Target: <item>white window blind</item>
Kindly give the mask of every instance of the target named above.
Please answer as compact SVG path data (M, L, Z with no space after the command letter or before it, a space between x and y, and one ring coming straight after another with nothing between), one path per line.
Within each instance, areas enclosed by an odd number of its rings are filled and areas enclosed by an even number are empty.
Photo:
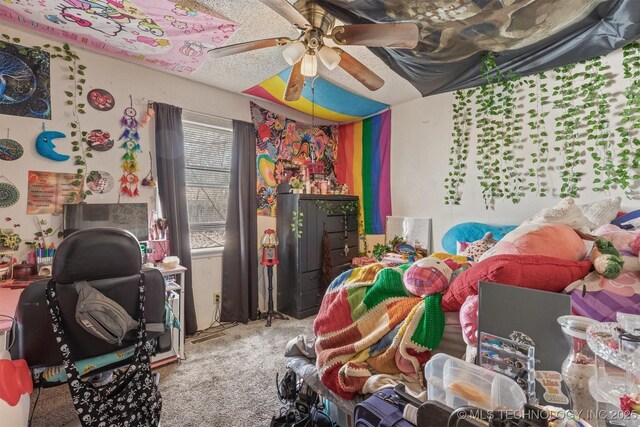
M224 245L224 233L226 221L230 179L232 135L232 124L231 120L209 118L206 124L183 120L183 130L184 134L186 187L190 232L191 249L220 247Z

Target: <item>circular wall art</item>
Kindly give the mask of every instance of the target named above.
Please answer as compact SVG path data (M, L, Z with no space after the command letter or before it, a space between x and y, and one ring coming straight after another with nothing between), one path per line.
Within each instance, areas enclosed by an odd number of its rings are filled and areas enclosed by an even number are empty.
M23 155L24 151L22 146L16 141L11 139L5 138L7 139L0 139L0 160L12 161L19 159Z
M113 176L109 173L105 171L91 171L87 176L86 180L88 189L94 193L101 194L107 193L113 189L115 182Z
M8 183L0 183L0 208L5 208L13 205L17 203L20 197L17 187L12 184Z
M87 136L87 143L93 150L100 151L107 151L111 149L114 145L114 141L111 137L110 133L99 129L93 129Z
M113 96L107 91L103 89L94 89L89 91L87 95L87 100L90 106L99 111L108 111L112 109L115 105L115 101Z

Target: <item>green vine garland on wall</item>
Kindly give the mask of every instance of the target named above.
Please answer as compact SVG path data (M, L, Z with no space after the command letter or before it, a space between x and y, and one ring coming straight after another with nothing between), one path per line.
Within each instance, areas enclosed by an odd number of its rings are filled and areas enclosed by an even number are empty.
M625 100L620 119L620 126L615 129L620 138L618 145L620 149L620 162L616 170L620 185L625 191L627 197L631 198L635 195L631 186L631 180L640 180L640 70L640 43L635 42L627 45L623 48L623 78L629 82L623 93Z
M580 189L579 187L580 177L585 174L575 168L584 162L580 153L578 136L581 110L578 106L576 100L578 93L578 88L575 83L576 79L580 77L580 73L574 73L575 63L554 70L558 76L552 94L553 98L553 107L561 112L555 118L555 140L558 145L553 148L562 157L557 168L560 172L562 183L560 190L560 198L569 197L578 198Z
M78 153L73 156L76 169L77 179L72 183L80 188L80 193L70 193L75 198L68 201L71 203L84 202L87 196L93 193L89 190L83 190L85 179L88 173L87 159L92 157L91 149L86 143L87 132L82 130L80 116L85 114L85 104L79 101L84 93L84 86L86 82L85 75L86 66L80 63L80 59L76 53L66 43L61 47L56 45L46 44L42 46L32 46L31 48L37 50L44 50L50 54L51 59L59 59L68 63L68 72L67 77L72 89L64 92L67 98L66 105L71 106L73 118L69 124L71 128L70 136L71 136L72 151ZM6 34L0 35L4 41L18 44L22 41L18 38L13 38ZM4 42L0 39L0 47Z
M527 101L532 107L527 111L529 132L528 137L530 143L533 148L530 154L531 165L528 169L528 177L531 179L528 184L529 191L532 193L538 193L540 197L546 197L548 193L547 170L549 162L549 145L547 125L545 119L550 113L544 109L550 104L548 92L545 74L538 74L529 78L523 79L522 83L529 90L526 94Z
M453 139L453 143L450 149L450 156L448 162L450 169L447 178L445 178L445 204L450 204L459 205L462 196L460 187L464 184L466 175L466 162L469 152L470 129L472 124L471 113L472 115L471 101L476 89L460 90L454 93L455 101L453 105L454 121L454 128L452 133Z
M617 189L624 191L628 198L637 197L639 192L637 182L640 178L640 44L636 42L624 47L622 65L627 86L622 93L625 105L620 112L614 111L619 93L611 93L610 83L613 76L601 57L557 68L551 76L543 73L523 78L502 71L497 67L494 53L489 53L482 58L481 75L488 83L475 89L458 91L454 94L452 143L449 153L449 171L444 181L444 204L460 204L466 169L468 142L475 133L477 178L480 185L485 206L491 208L497 199L511 200L514 204L520 201L527 191L545 198L550 192L549 171L557 171L562 182L558 193L560 197L578 197L585 187L584 178L587 171L593 171L594 178L589 189L596 192L606 192ZM618 121L614 133L611 119ZM551 113L554 120L548 120Z

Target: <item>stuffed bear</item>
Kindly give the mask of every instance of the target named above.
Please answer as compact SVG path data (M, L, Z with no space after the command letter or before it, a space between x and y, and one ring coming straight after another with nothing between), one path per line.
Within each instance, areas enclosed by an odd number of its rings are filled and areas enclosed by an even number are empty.
M464 256L475 262L476 262L480 259L481 255L491 248L496 245L497 241L493 237L493 232L486 232L482 239L476 241L469 244L459 255Z

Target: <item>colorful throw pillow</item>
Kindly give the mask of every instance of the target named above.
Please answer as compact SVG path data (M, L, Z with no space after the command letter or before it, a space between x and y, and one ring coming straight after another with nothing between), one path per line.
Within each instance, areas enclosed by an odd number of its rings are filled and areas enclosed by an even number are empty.
M545 208L527 220L522 223L522 225L533 224L562 224L586 233L597 227L583 214L580 208L576 205L574 200L570 198L566 198L561 200L557 205L550 208Z
M479 299L478 295L471 295L466 299L461 308L459 314L460 323L463 334L463 339L467 345L471 345L473 346L477 345L477 323L479 303Z
M609 223L615 219L621 207L621 197L618 197L607 199L585 204L579 206L584 216L592 222L596 228Z
M616 322L616 312L622 312L640 315L640 272L624 272L614 279L607 279L594 271L582 279L571 283L564 291L570 294L572 302L572 309L575 314L591 318L603 322Z
M444 311L459 311L462 305L469 296L478 294L478 282L483 281L554 292L561 292L569 284L586 276L592 267L591 261L571 261L539 255L497 255L478 263L460 274L451 284L443 296L442 307Z
M562 224L527 224L519 227L508 234L493 247L483 254L480 259L480 262L492 256L504 254L533 255L543 255L564 260L577 261L585 258L587 252L585 244L575 231L574 229Z

